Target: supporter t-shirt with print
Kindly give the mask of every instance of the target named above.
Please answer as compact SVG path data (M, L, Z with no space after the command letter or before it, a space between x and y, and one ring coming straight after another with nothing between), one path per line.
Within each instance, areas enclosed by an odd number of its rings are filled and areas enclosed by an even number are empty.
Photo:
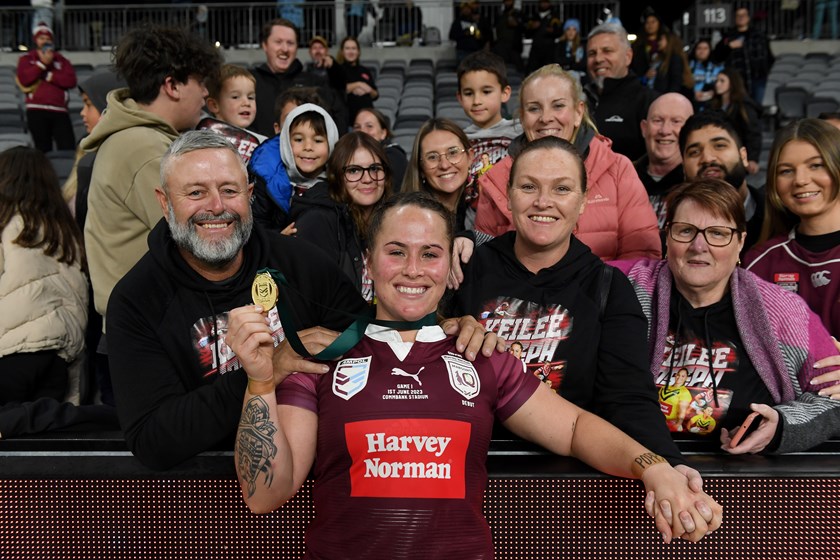
M655 381L660 393L660 402L672 432L716 437L721 427L732 429L737 427L751 411L748 406L752 403L773 404L772 396L750 360L737 329L730 293L713 305L694 309L675 289L670 305L669 329L664 352ZM685 389L691 394L691 402L681 420L672 418L676 399L663 403L662 393L673 394L678 388ZM700 415L708 405L713 408L714 429L691 429L691 423L695 416ZM707 421L703 421L706 428L711 424ZM681 379L683 369L685 381ZM711 364L709 350L711 346Z

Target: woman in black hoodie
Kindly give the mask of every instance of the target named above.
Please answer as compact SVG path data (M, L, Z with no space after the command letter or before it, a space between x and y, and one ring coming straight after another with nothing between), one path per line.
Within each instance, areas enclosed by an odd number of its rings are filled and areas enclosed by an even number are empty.
M465 269L464 281L453 297L454 309L475 316L489 332L523 344L522 358L528 370L575 404L598 414L674 464L685 464L666 427L648 365L645 319L628 279L604 263L572 234L586 203L586 173L581 157L573 145L560 138L549 136L529 142L513 162L507 192L515 230L504 234L478 247Z
M299 202L308 208L302 209L296 224L298 236L316 244L350 277L368 302L373 298L373 286L368 276L364 254L366 247L365 234L369 220L374 208L391 195L391 172L381 144L363 132L351 132L342 137L336 144L327 166L328 197L303 197Z

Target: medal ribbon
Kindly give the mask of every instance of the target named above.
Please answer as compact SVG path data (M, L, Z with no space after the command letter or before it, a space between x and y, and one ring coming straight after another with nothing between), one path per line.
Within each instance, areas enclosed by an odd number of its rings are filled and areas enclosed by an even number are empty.
M297 334L297 325L286 299L287 290L278 290L276 304L285 335L293 349L303 357L310 357L320 360L333 360L345 354L362 339L369 324L373 324L400 331L416 330L425 326L433 326L437 324L436 312L432 312L417 321L394 321L378 320L371 315L359 315L325 306L316 302L311 302L354 319L352 323L327 347L315 355L311 355L300 340ZM293 289L283 274L276 270L268 268L262 268L257 273L268 273L279 285L289 289Z

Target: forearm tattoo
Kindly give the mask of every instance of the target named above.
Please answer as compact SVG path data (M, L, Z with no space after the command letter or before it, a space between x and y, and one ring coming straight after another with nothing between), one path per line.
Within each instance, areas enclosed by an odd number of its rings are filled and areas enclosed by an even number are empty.
M276 455L277 448L273 441L273 437L277 430L275 426L271 424L269 406L261 396L254 396L245 405L239 425L236 444L237 470L241 478L247 483L248 497L253 496L256 490L256 482L260 472L265 474L265 486L270 487L273 479L272 462Z
M657 454L650 452L641 455L635 458L633 468L633 469L639 477L643 471L650 466L662 463L667 463L667 460Z

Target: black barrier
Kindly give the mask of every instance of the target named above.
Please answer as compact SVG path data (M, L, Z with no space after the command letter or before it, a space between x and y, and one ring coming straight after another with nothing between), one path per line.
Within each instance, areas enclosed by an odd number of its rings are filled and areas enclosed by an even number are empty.
M484 509L493 533L497 559L545 558L612 559L819 559L837 558L840 550L840 441L831 441L810 452L783 456L724 457L705 444L679 442L690 460L703 471L707 491L724 505L724 527L698 543L678 542L665 546L642 508L643 491L638 482L604 476L571 459L552 456L519 441L494 441L487 465L490 475ZM153 472L141 466L127 451L118 437L80 438L69 436L0 441L0 556L3 560L42 558L118 558L133 559L298 558L302 555L304 529L312 517L311 486L308 482L294 500L270 515L253 515L245 507L234 475L232 454L228 451L206 453L168 472Z

